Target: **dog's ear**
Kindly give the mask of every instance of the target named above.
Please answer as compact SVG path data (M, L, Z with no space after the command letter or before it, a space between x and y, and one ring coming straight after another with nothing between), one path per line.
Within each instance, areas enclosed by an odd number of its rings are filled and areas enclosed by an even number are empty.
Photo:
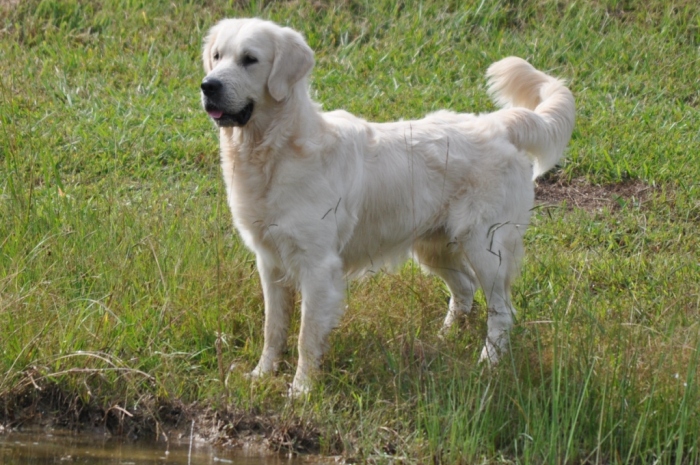
M281 29L280 33L277 35L275 45L275 53L271 72L268 78L268 87L270 94L275 100L280 101L287 97L293 85L295 84L307 75L314 65L314 53L304 40L300 33L286 27Z
M221 24L217 24L210 29L206 36L204 40L203 55L202 54L204 70L208 74L213 68L212 55L212 47L215 41L219 31Z

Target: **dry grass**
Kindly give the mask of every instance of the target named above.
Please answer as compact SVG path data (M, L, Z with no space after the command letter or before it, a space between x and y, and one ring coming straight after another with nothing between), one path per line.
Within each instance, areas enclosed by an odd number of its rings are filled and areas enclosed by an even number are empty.
M202 436L235 442L250 436L263 437L273 449L318 451L362 462L451 463L696 463L699 457L698 316L700 305L698 153L700 149L697 73L700 10L696 2L538 2L391 2L387 1L206 3L28 0L0 10L0 422L8 428L38 420L73 427L80 425L145 436L190 427L193 417ZM333 336L321 379L308 399L289 400L285 395L296 359L294 335L280 375L252 385L243 373L252 368L262 348L262 299L253 259L233 232L219 171L216 134L199 105L201 39L206 28L225 15L258 15L301 29L317 53L312 94L328 109L343 108L378 122L417 117L439 108L489 112L483 72L493 60L513 54L570 81L577 101L577 123L564 167L538 183L538 201L527 236L523 271L512 292L519 319L512 337L512 357L490 372L476 362L484 336L485 302L478 294L472 315L443 341L436 334L446 310L446 289L409 264L394 275L379 274L348 286L348 313Z

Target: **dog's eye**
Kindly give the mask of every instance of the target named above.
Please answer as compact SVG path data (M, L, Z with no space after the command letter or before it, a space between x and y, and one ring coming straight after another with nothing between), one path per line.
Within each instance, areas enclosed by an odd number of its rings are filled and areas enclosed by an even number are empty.
M213 59L217 61L219 60L220 56L219 52L218 51L213 54Z
M243 56L242 61L242 65L245 67L249 66L253 64L258 63L258 59L255 57L247 54Z

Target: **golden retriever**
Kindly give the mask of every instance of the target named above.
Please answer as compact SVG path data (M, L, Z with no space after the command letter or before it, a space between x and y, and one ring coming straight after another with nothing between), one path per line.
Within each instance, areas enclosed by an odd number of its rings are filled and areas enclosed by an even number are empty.
M309 95L307 78L314 64L314 54L299 32L259 19L225 19L211 28L204 42L203 61L206 75L201 84L203 107L220 129L221 164L234 223L248 247L255 253L265 301L264 345L259 362L250 376L257 377L274 371L284 350L297 289L302 297L297 369L291 388L293 393L309 390L327 344L328 335L342 317L345 279L400 263L411 255L427 270L444 279L451 296L443 330L471 310L475 289L482 287L488 302L488 329L480 359L494 363L507 345L515 311L510 298L510 286L516 277L523 252L522 238L528 224L534 196L533 179L556 165L571 137L575 116L574 96L561 81L539 71L523 60L512 56L492 64L487 72L490 93L502 110L479 115L439 111L420 120L373 124L343 111L322 112Z

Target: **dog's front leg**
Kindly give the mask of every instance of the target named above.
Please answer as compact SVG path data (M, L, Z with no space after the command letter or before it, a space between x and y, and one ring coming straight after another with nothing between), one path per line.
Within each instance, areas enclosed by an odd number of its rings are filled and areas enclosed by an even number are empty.
M294 289L286 284L283 272L266 261L263 256L258 256L257 265L263 290L265 311L264 344L262 354L257 366L251 373L251 377L259 377L267 373L274 372L285 349L290 319L294 306Z
M292 385L292 393L303 393L308 391L312 384L314 374L317 372L322 356L326 350L329 333L338 324L343 312L342 302L343 296L343 278L342 263L339 257L333 256L324 259L302 271L300 277L300 284L302 297L301 320L301 326L299 338L299 357L297 369Z

